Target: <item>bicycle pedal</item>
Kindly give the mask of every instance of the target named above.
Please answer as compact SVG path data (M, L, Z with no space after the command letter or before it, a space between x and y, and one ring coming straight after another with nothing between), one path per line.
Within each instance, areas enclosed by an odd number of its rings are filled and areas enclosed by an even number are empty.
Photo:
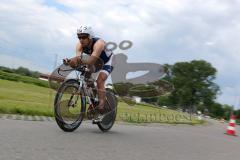
M91 121L93 122L91 123L96 124L102 122L102 121L105 116L106 115L98 115L98 117L97 117Z
M92 124L97 124L101 122L101 120L99 120L93 119L92 122Z
M92 123L93 124L97 124L100 123L93 120Z

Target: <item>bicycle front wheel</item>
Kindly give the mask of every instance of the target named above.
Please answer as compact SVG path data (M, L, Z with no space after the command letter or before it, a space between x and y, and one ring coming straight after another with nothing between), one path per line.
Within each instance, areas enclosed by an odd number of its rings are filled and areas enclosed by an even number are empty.
M78 128L83 120L86 107L86 102L85 98L79 91L79 82L75 80L71 79L63 83L58 90L58 91L55 98L54 105L54 111L55 119L58 125L63 131L67 132L71 132Z

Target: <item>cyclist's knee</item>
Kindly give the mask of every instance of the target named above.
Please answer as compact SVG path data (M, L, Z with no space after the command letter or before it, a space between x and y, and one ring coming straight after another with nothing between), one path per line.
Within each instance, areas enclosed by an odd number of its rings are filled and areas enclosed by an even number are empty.
M98 78L96 82L97 82L97 86L100 87L104 86L104 81L105 83L104 79L100 78Z
M103 74L99 74L99 75L97 79L97 84L101 85L105 85L104 84L107 78L107 76Z

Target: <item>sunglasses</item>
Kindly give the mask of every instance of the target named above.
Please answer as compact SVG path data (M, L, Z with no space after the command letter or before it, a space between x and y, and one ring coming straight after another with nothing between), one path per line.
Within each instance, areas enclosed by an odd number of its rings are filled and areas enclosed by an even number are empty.
M86 39L90 36L86 35L78 35L78 39L80 40L81 39Z

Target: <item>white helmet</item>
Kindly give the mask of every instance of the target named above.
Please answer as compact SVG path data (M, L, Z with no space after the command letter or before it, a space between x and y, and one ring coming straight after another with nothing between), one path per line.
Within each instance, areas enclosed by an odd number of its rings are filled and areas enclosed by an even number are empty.
M92 27L90 26L79 26L81 27L77 29L77 34L85 33L90 35L90 38L94 37L94 32L93 34Z

